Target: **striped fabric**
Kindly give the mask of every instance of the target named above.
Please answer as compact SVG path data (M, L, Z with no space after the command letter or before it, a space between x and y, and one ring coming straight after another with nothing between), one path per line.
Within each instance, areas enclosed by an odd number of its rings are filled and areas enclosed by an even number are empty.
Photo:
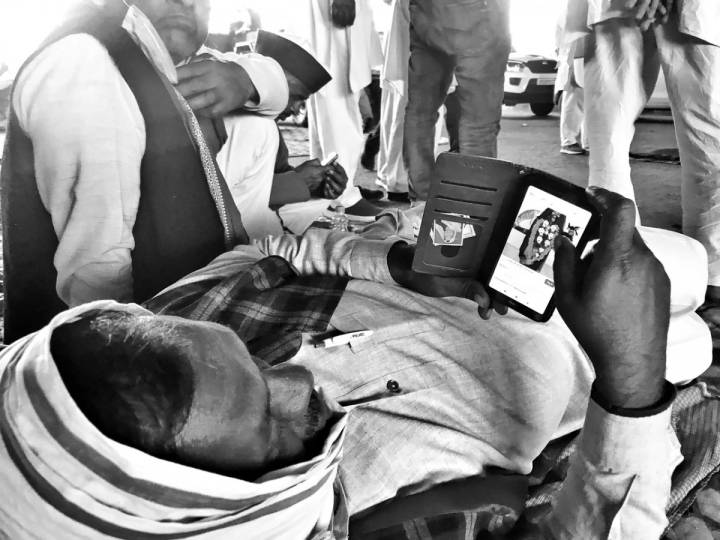
M192 538L213 539L248 539L255 538L290 539L331 537L335 522L343 526L346 519L341 489L334 489L346 421L345 415L331 428L321 453L310 460L268 474L254 482L243 481L161 460L106 438L83 416L64 387L48 349L53 328L95 309L125 310L132 313L150 314L139 306L98 301L59 314L47 327L15 343L0 353L0 492L0 531L13 540L32 538L47 540L114 538L133 540L153 539L164 540Z

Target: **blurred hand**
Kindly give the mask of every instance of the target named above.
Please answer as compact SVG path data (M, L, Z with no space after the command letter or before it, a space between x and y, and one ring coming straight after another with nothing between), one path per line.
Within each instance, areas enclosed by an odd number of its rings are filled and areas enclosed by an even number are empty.
M665 375L666 348L670 309L670 283L662 265L647 247L635 227L635 206L629 199L600 188L589 188L588 197L601 214L600 238L591 257L583 261L579 261L574 245L560 234L555 241L556 257L554 267L557 307L567 325L589 357L596 371L596 388L607 402L618 407L639 408L653 405L661 399Z
M177 69L178 77L177 91L188 101L190 106L198 115L212 117L220 117L241 108L250 100L257 101L258 97L257 91L246 71L234 62L207 56L203 56L198 59Z
M318 159L315 159L306 161L295 168L295 173L305 182L312 196L316 196L320 190L321 193L325 178L325 172L326 168L321 165Z
M331 6L331 18L333 23L340 28L344 28L353 25L356 17L356 9L355 0L333 0Z
M399 242L392 246L388 254L388 265L391 275L396 282L404 287L430 297L460 297L474 301L478 306L478 313L485 321L490 318L492 310L503 315L507 312L507 307L501 304L494 303L481 283L470 278L450 277L444 277L412 271L412 262L415 250L414 246Z
M343 193L347 184L348 178L344 169L336 160L336 162L325 167L325 174L321 197L328 199L335 199Z
M634 16L636 20L652 19L656 17L656 13L661 2L661 0L626 0L625 5L626 9Z

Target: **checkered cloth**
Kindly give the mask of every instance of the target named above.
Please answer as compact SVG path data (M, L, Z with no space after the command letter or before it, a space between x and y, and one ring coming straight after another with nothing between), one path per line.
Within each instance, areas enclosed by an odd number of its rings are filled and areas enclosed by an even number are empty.
M331 317L347 285L348 278L329 276L298 276L290 264L280 257L272 256L261 260L246 269L226 278L211 279L170 288L145 303L145 307L154 313L179 316L190 319L216 322L233 329L247 347L252 355L274 365L292 358L300 348L303 333L323 332L327 330Z

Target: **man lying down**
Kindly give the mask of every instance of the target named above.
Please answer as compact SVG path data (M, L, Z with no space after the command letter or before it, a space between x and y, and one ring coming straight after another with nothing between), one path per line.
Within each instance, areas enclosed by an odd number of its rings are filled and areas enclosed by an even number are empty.
M635 229L632 202L598 188L588 194L603 216L601 238L589 267L577 263L573 246L560 238L555 266L559 310L570 330L556 317L544 326L511 314L486 320L491 304L479 284L455 279L420 278L409 270L412 247L313 230L305 238L283 237L237 248L152 299L149 308L215 320L229 326L152 314L139 306L100 301L65 311L40 331L14 343L1 353L0 531L11 539L146 538L248 538L291 539L344 537L348 517L397 494L421 490L439 482L480 474L490 465L525 474L548 441L585 425L582 441L553 510L534 534L546 538L656 538L663 532L671 473L682 457L669 420L675 388L665 380L669 321L681 321L671 314L670 280ZM313 347L310 335L327 330L343 333L370 329L375 333L342 346ZM697 339L709 347L708 330ZM699 304L706 284L697 283Z

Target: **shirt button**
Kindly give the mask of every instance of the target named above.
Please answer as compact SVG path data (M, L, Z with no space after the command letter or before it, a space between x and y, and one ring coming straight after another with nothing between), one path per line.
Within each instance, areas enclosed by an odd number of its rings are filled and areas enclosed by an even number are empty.
M399 383L395 380L390 379L392 380L388 380L386 386L389 391L393 393L400 393L401 389Z

